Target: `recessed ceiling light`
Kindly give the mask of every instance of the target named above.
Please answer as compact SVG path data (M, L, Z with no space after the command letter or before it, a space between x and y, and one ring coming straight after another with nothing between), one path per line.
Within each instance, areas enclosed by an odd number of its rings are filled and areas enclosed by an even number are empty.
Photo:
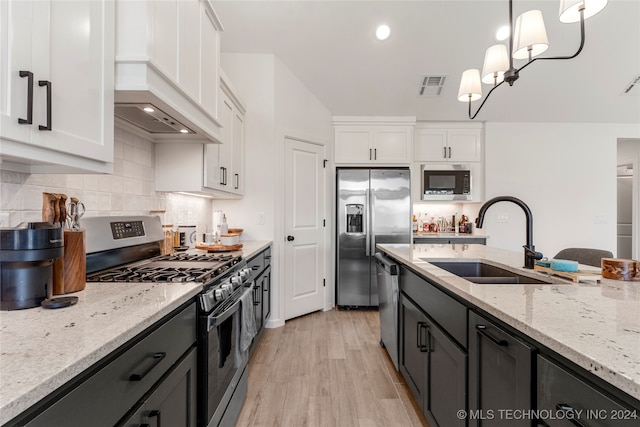
M151 113L155 111L153 108L149 107L145 107L142 109L146 112Z
M186 134L190 132L186 129L180 129L180 132L184 134Z
M509 37L510 33L510 26L508 25L504 25L499 28L496 32L495 37L496 41L503 41L507 39Z
M384 24L379 26L378 27L376 31L376 37L380 40L384 40L388 38L390 34L390 27Z

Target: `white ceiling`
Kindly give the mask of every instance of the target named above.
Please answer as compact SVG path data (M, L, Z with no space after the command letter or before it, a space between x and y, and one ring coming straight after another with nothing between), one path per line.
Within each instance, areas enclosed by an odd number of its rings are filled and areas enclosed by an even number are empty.
M493 36L497 27L508 22L508 0L470 1L445 0L435 1L269 1L219 0L212 2L224 26L221 45L223 53L273 53L307 86L334 115L383 115L416 116L418 120L467 120L467 104L456 100L461 73L468 68L481 68L485 49L494 43ZM504 84L493 93L476 119L483 121L640 123L640 90L635 90L635 95L622 95L624 89L640 71L640 0L611 0L605 9L585 22L586 42L582 53L572 60L537 61L521 72L520 78L511 88ZM530 9L542 9L550 45L544 56L571 55L578 49L580 24L563 24L558 21L559 0L525 1L515 0L513 18ZM421 77L426 74L445 75L446 81L441 96L436 98L417 98ZM380 22L391 26L391 38L381 42L374 38L375 29ZM484 95L491 89L490 85L483 85ZM520 60L514 64L518 67L525 63Z

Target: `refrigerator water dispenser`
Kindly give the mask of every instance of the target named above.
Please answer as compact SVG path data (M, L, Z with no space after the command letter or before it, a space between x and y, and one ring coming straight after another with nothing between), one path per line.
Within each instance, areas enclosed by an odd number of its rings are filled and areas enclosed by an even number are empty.
M357 233L364 233L363 226L364 205L360 204L346 204L346 230L348 234Z

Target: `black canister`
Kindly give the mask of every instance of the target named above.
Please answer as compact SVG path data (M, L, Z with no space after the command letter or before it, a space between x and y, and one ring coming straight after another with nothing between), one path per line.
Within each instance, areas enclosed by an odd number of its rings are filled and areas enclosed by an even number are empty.
M45 221L33 223L22 223L14 228L0 228L0 310L13 310L30 308L40 306L41 302L46 299L48 290L53 288L53 263L64 255L63 229Z

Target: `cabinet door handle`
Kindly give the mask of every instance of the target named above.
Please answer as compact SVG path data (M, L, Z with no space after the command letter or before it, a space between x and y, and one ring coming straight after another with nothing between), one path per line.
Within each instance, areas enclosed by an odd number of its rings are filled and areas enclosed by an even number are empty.
M369 159L372 160L372 149L369 149Z
M146 366L140 368L141 372L139 373L135 372L129 376L129 381L140 381L156 366L166 357L166 353L164 352L153 353L151 362L146 362Z
M422 338L423 334L421 333L424 328L425 332L429 327L428 323L422 322L418 322L417 325L417 348L418 348L420 352L427 352L430 350L428 346L428 345L422 343Z
M255 306L259 306L259 302L257 296L257 288L254 288L252 292L253 292L253 305Z
M374 160L377 160L377 150L378 149L374 148Z
M448 158L451 158L451 148L449 145L448 150Z
M19 71L19 75L21 78L28 77L27 86L27 119L18 118L18 123L21 124L28 124L28 125L32 124L33 108L33 73L29 71Z
M494 343L499 346L504 346L504 347L508 346L508 342L507 341L503 339L499 339L493 336L486 332L486 326L484 325L476 325L475 330L480 334L484 336Z
M566 413L567 417L566 416L567 421L578 427L585 427L585 425L576 419L575 412L574 408L569 405L565 403L557 403L556 405L556 409L562 411Z
M447 154L447 147L443 147L443 158L445 158L446 160Z
M37 84L41 87L46 87L46 126L39 125L39 131L52 131L52 103L51 82L49 81L40 80Z
M235 180L235 185L234 187L236 190L239 189L239 174L235 173L237 174L234 174Z
M220 185L224 185L224 167L220 167L219 169L220 175L219 183Z
M156 427L161 427L161 411L159 410L151 410L148 415L149 418L155 417L157 418L157 422Z

